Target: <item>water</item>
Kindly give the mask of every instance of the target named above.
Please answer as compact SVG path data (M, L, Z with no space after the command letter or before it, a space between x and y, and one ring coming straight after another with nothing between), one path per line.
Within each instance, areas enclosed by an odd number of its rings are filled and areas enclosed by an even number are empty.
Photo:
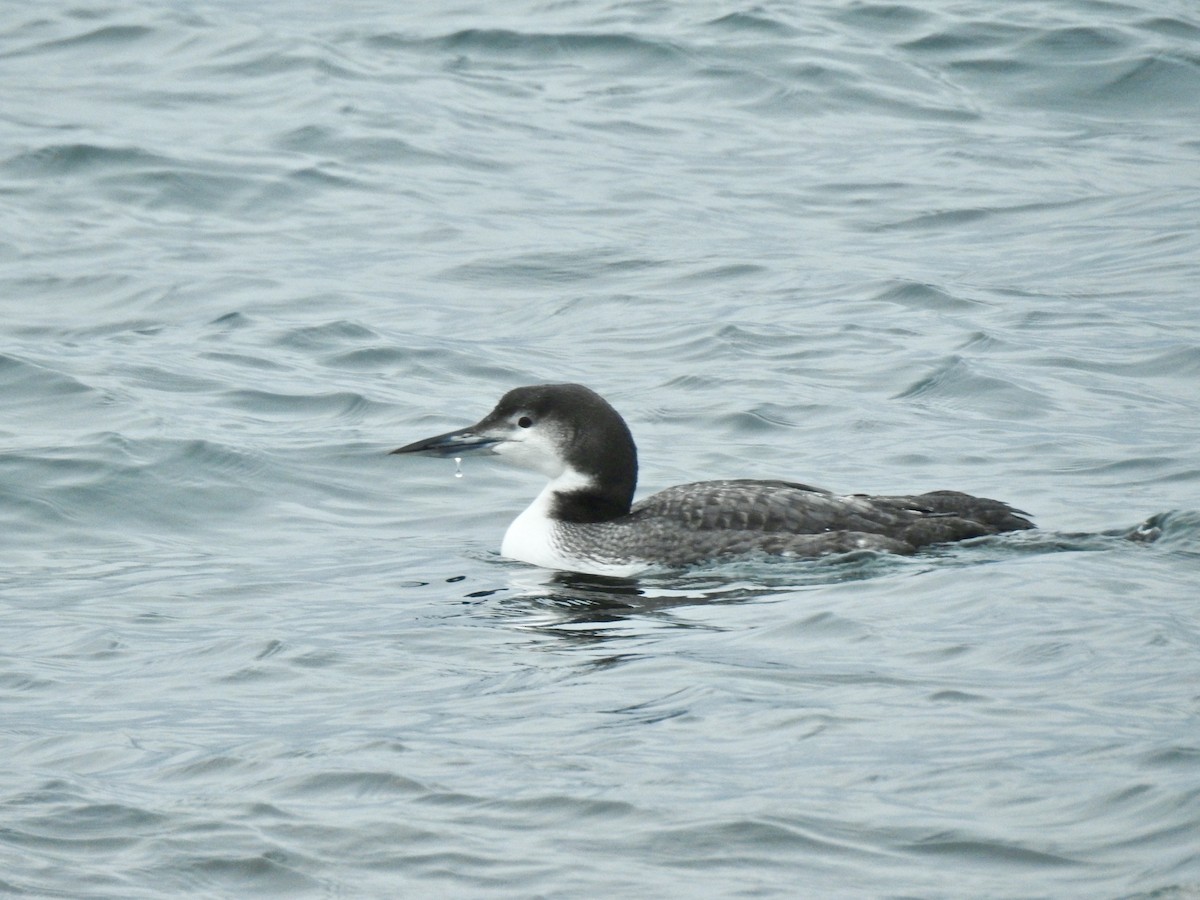
M0 892L41 897L310 896L649 897L1193 897L1200 894L1199 325L1200 243L1200 19L1191 3L552 3L423 5L211 2L183 5L117 0L108 4L6 4L0 21L0 613ZM919 556L729 566L625 584L558 575L498 558L504 527L538 489L537 479L477 460L460 480L449 461L388 457L390 448L478 420L506 388L552 379L589 383L627 415L642 451L642 493L699 477L786 477L848 491L966 490L1007 500L1035 515L1043 531ZM1164 532L1153 545L1112 536L1154 515Z

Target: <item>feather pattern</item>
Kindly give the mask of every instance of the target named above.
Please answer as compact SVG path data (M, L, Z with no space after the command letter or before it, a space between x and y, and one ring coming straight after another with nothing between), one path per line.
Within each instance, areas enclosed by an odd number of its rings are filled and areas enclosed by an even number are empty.
M1001 502L952 491L900 496L837 495L816 487L790 482L740 479L683 484L668 488L636 503L628 515L606 522L574 525L556 535L563 551L598 558L640 558L673 567L751 554L809 557L861 549L910 554L927 545L1034 527L1024 514Z

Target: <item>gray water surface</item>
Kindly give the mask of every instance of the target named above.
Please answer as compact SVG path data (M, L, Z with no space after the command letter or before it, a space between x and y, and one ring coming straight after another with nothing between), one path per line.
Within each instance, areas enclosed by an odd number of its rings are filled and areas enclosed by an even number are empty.
M597 2L425 5L207 2L186 4L7 3L0 15L0 892L38 897L1200 897L1200 138L1200 17L1190 2ZM847 492L973 491L1030 511L1042 529L902 559L866 555L786 564L743 563L620 583L546 572L498 557L503 530L540 484L490 462L389 458L390 448L479 419L513 385L576 380L599 390L626 415L642 450L642 494L685 480L784 477ZM1120 536L1151 517L1163 536L1149 544Z

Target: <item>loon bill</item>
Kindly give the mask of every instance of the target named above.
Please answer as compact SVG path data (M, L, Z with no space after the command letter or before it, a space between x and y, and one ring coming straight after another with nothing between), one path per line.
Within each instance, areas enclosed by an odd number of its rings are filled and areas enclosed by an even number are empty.
M677 485L633 504L638 465L635 445L626 422L603 398L582 384L549 384L515 388L504 395L491 413L472 426L412 443L391 452L446 457L492 453L515 465L542 473L550 482L508 528L500 550L504 556L543 567L591 574L629 576L653 568L672 568L757 554L790 557L812 557L861 549L910 554L925 546L1034 527L1023 513L1002 502L952 491L897 496L839 495L805 484L766 480L720 480Z

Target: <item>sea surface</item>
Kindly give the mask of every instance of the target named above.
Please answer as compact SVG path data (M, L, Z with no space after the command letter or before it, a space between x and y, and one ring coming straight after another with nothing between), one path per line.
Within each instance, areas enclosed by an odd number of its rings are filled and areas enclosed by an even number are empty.
M1200 898L1200 6L1190 0L957 0L396 2L48 0L0 7L0 895L69 898L1189 898ZM621 582L550 572L499 557L503 530L541 483L495 463L388 456L395 446L477 421L509 387L547 381L585 382L625 414L641 448L641 495L687 479L781 477L852 493L959 489L1005 500L1035 516L1041 530L921 554L718 565Z

